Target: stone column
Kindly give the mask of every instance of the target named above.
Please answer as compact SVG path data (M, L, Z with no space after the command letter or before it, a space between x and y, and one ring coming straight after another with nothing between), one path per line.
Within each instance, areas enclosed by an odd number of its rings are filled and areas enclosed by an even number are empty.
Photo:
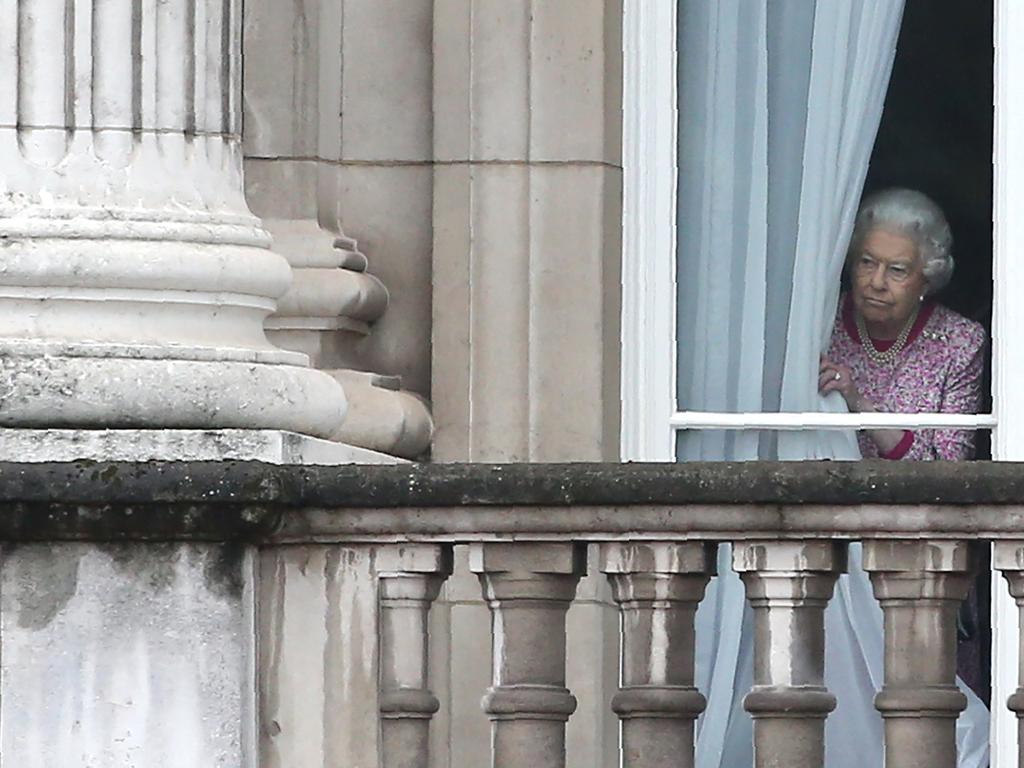
M743 580L755 617L754 686L744 700L744 707L754 719L754 763L757 768L788 768L792 766L824 766L824 721L837 702L824 683L825 644L824 613L838 575L846 566L846 543L828 541L780 542L741 542L733 545L733 566Z
M714 546L701 543L650 542L646 543L610 543L601 546L601 570L608 574L622 616L621 688L612 700L612 707L622 721L623 768L694 768L694 722L707 702L694 685L694 616L716 563Z
M955 720L966 706L966 696L956 688L956 616L960 603L966 598L976 557L972 544L956 541L905 541L877 540L864 542L864 569L870 573L875 595L884 611L885 637L885 683L875 702L885 721L885 765L903 768L953 768L956 764Z
M376 555L380 577L379 659L380 663L381 761L383 768L427 768L429 760L429 723L440 704L428 686L428 615L431 604L437 596L443 582L452 572L451 548L437 545L397 545L382 548Z
M566 613L574 597L578 580L585 570L585 548L572 544L550 543L483 543L470 546L470 569L478 575L492 615L492 686L484 697L483 708L492 721L491 763L494 768L565 768L565 724L576 707L576 700L566 688Z
M1024 542L1018 541L995 542L993 553L993 567L1001 571L1008 584L1010 593L1020 609L1019 624L1022 630L1020 637L1024 638ZM1018 671L1018 686L1016 691L1011 695L1006 703L1009 709L1016 714L1018 721L1018 765L1024 765L1024 643L1020 649L1020 665ZM999 706L998 702L993 701L993 707Z
M241 0L144 0L134 3L111 0L24 0L0 6L0 233L4 247L0 287L0 427L269 428L327 437L340 426L345 408L343 389L334 379L307 367L307 356L275 348L264 336L263 322L290 283L289 264L269 249L269 238L243 201L240 148Z

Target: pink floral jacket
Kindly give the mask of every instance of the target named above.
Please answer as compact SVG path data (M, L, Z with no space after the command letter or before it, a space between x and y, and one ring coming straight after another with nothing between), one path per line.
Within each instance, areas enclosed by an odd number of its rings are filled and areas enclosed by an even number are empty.
M982 326L932 301L926 301L908 338L908 343L893 365L877 364L870 360L861 345L853 317L852 301L844 294L835 322L828 355L832 361L850 367L859 391L883 411L898 413L936 412L949 413L977 413L981 403L981 383L984 361L986 335ZM865 432L857 434L863 458L880 458L911 460L962 460L973 458L975 437L974 430L936 429L906 431L903 439L891 452L880 454L876 445ZM890 342L875 342L876 348L882 352Z

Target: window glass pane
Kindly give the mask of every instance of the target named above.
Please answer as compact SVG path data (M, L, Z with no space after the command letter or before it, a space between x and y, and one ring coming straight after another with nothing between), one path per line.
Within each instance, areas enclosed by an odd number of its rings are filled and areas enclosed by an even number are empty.
M908 2L902 18L887 15L885 3L858 5L850 28L831 18L832 4L793 2L745 4L681 0L679 7L679 158L677 252L677 409L722 412L844 411L848 404L891 411L986 412L990 409L986 339L991 326L992 20L990 3ZM913 237L865 244L877 227L856 228L857 253L847 252L862 195L895 187L921 191L944 212L954 239L956 274L941 291L940 250ZM706 430L679 437L689 446L680 456L777 455L776 441ZM854 382L822 404L819 377L837 373ZM849 257L862 257L856 285L845 268ZM898 307L891 294L917 282ZM808 458L828 453L819 442L806 448ZM822 350L837 367L818 370ZM945 383L951 366L956 368L952 390ZM873 275L884 288L869 287ZM844 92L842 104L830 97Z

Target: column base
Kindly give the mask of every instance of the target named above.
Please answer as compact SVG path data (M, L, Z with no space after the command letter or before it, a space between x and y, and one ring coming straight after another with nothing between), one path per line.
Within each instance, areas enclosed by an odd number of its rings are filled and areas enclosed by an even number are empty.
M328 438L341 427L347 407L342 386L327 374L301 365L265 363L260 356L241 351L237 360L226 359L228 351L137 348L131 356L115 356L117 350L129 355L127 348L115 349L102 345L88 345L54 355L52 345L0 340L0 427L18 428L123 429L265 429L291 431Z
M167 429L38 429L0 428L0 461L33 463L83 460L106 461L257 461L273 464L335 465L355 463L376 464L405 463L402 459L366 449L287 431L230 429L207 430Z

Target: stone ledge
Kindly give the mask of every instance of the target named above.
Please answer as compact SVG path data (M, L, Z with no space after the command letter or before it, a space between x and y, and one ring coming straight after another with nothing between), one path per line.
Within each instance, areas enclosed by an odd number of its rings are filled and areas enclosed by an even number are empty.
M879 462L837 463L473 465L301 466L232 461L123 463L78 461L51 463L0 463L0 540L251 539L277 543L309 541L482 541L502 539L604 541L628 539L717 540L808 538L977 538L1024 540L1024 465L1007 463L905 464Z
M521 464L419 464L371 465L354 453L350 463L327 467L236 460L119 462L79 461L0 461L0 501L78 500L111 503L143 502L157 498L182 502L241 501L299 507L366 509L466 507L484 508L535 507L686 507L716 505L800 506L923 505L928 506L991 505L1024 505L1024 463L1008 462L777 462L648 464L621 463ZM0 429L0 456L12 456L16 451L2 443L5 432ZM101 476L112 482L96 483ZM382 457L367 450L366 456Z
M267 429L46 429L0 428L0 467L6 462L33 463L72 462L79 460L110 462L153 462L157 461L192 462L253 461L277 465L391 464L403 461L392 456L356 446L288 431Z

